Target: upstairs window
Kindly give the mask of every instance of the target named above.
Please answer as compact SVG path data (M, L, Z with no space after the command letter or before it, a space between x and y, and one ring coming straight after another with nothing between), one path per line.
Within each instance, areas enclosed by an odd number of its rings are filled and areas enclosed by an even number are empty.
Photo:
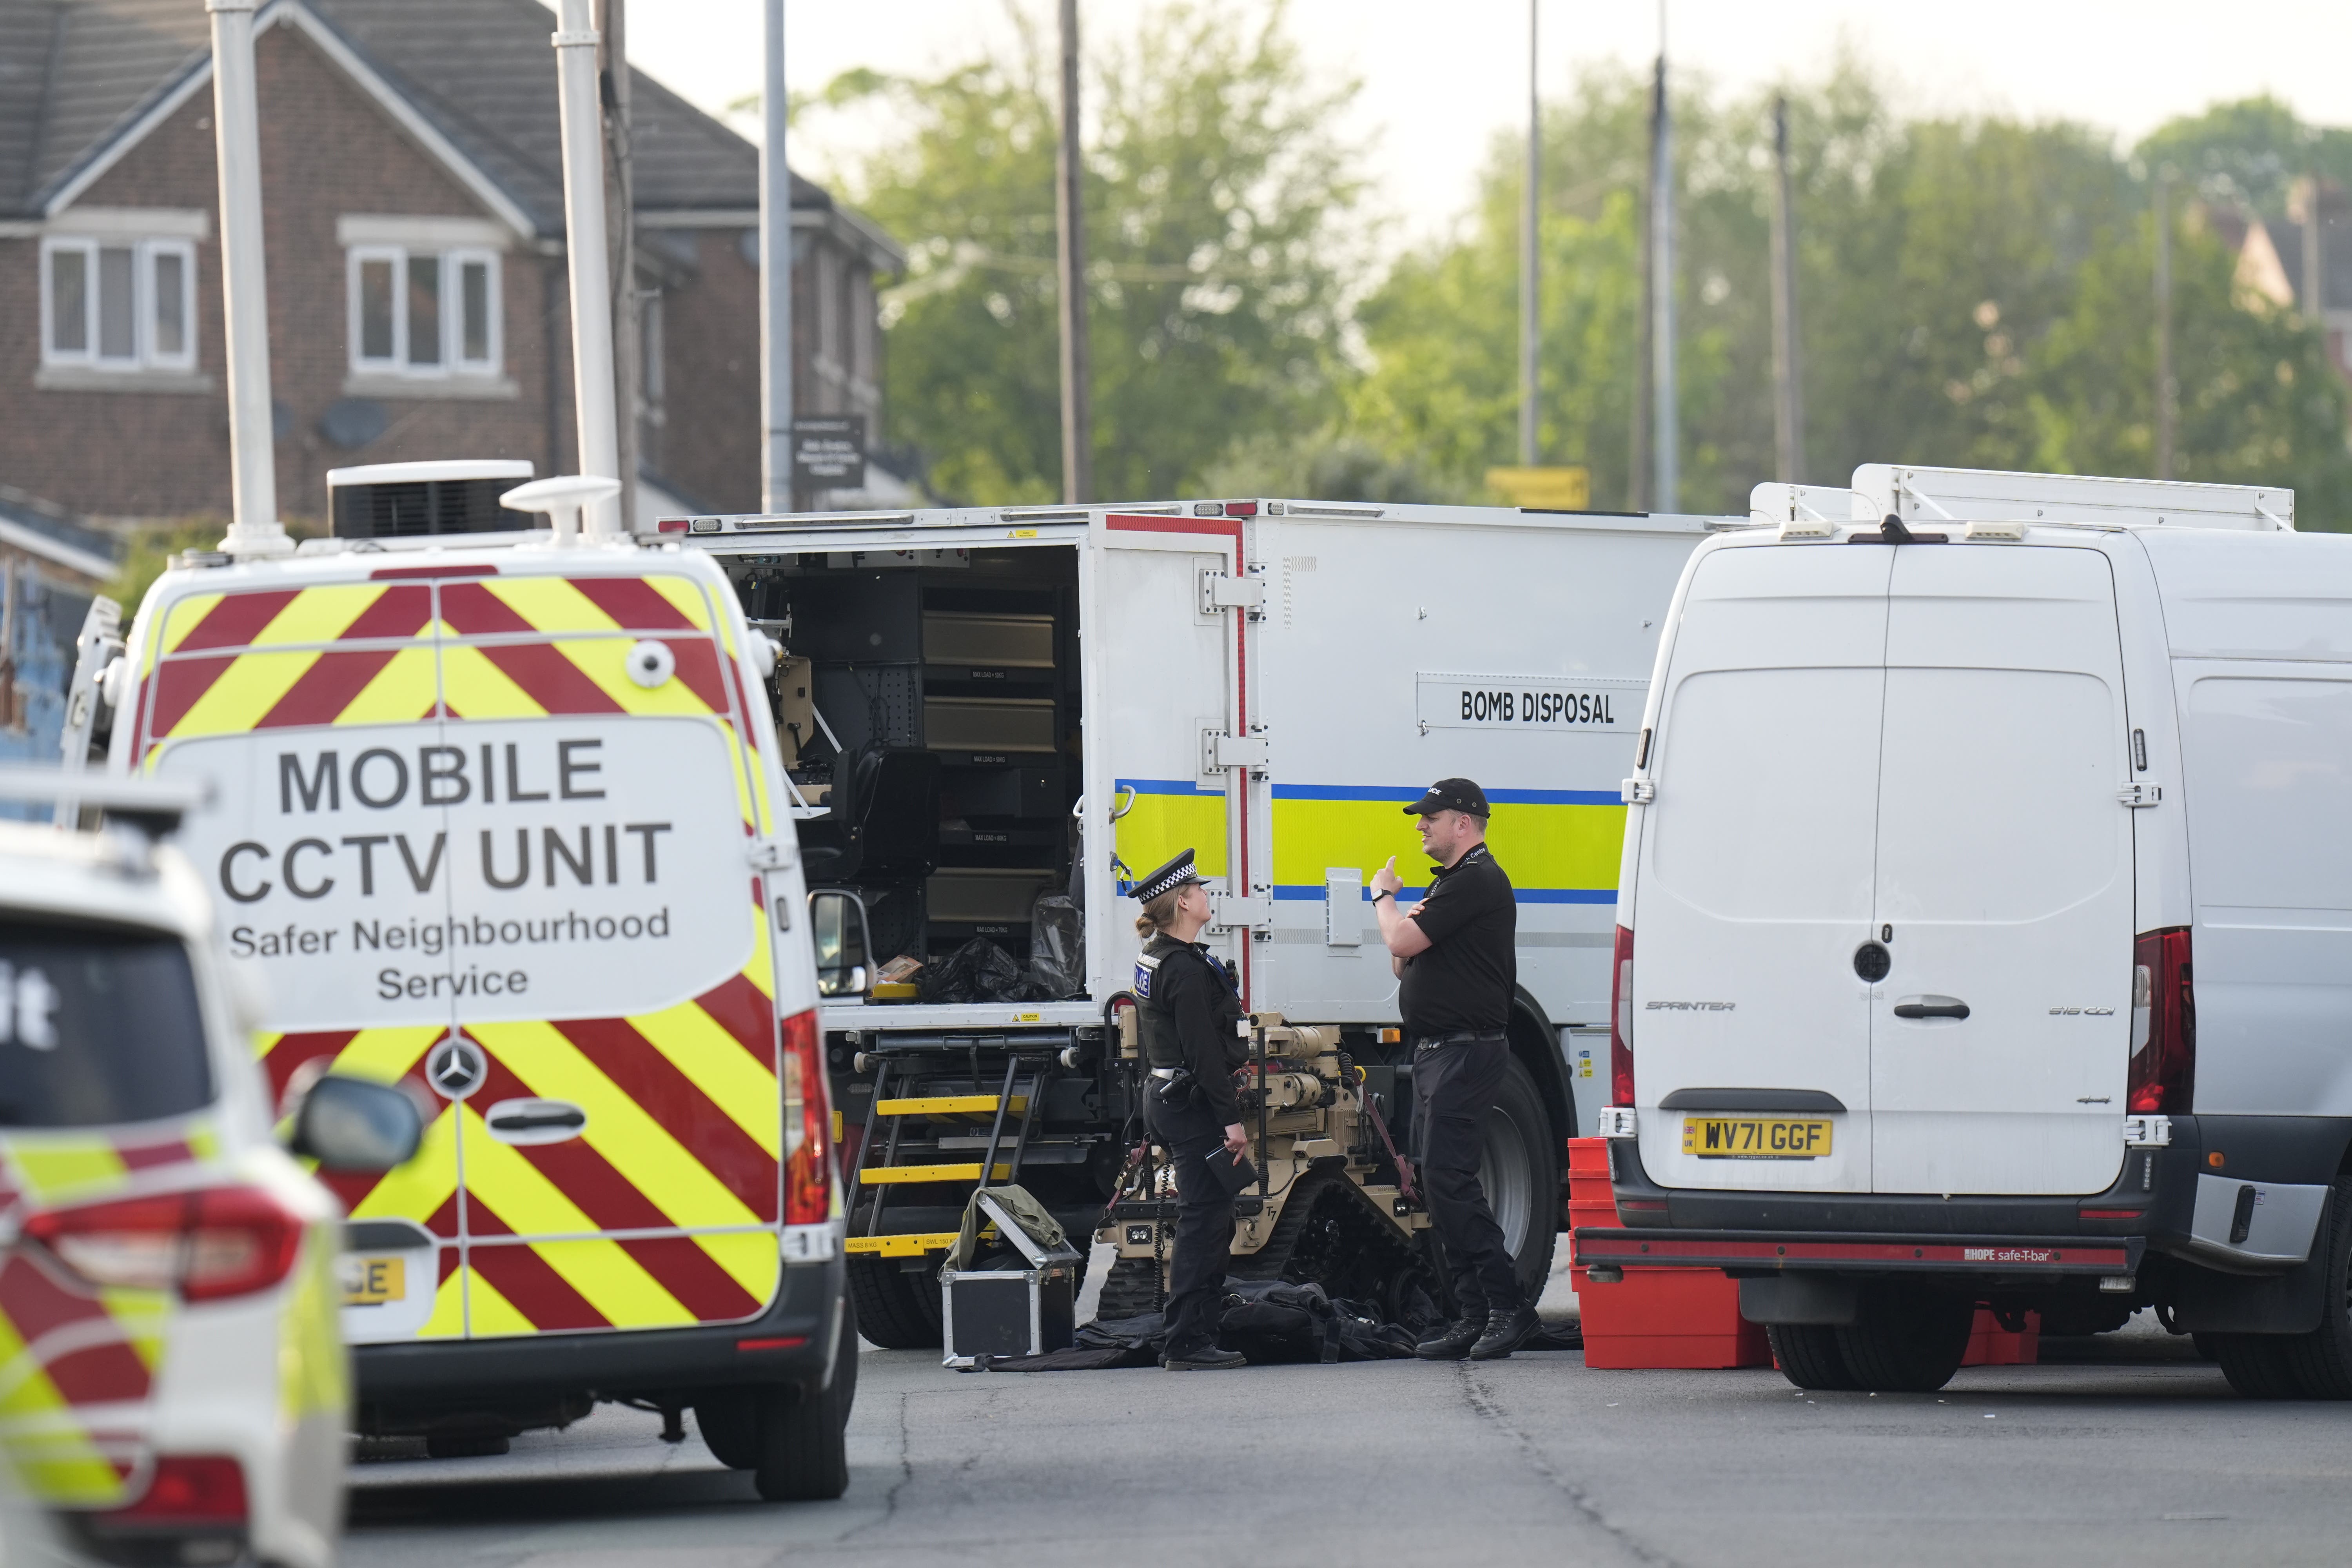
M184 239L54 238L44 239L42 249L43 363L124 371L188 371L194 367L194 247Z
M389 246L357 246L349 250L351 365L355 373L419 377L497 374L501 365L499 258L494 251L466 249L435 250Z

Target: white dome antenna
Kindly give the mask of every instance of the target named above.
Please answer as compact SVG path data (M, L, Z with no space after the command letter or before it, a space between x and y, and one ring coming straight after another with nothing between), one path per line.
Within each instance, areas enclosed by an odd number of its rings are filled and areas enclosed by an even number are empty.
M607 501L620 493L620 480L596 475L551 476L508 490L499 497L500 504L516 510L549 513L559 547L577 543L585 509Z

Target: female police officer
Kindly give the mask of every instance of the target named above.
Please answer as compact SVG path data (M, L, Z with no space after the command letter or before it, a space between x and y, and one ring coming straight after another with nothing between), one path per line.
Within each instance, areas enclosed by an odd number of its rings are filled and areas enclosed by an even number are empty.
M1234 1226L1232 1195L1206 1161L1221 1148L1238 1160L1248 1148L1231 1075L1247 1058L1235 1026L1244 1011L1226 973L1195 940L1211 917L1209 900L1189 848L1137 884L1132 894L1143 906L1136 925L1147 942L1137 961L1134 981L1142 1045L1150 1071L1145 1095L1147 1125L1173 1164L1180 1203L1165 1312L1167 1334L1161 1365L1171 1370L1219 1369L1244 1364L1244 1357L1218 1346L1216 1320Z

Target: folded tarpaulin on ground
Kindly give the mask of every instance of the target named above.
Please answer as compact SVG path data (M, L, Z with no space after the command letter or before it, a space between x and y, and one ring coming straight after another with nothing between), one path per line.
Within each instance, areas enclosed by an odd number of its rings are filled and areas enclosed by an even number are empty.
M1409 1357L1417 1336L1402 1326L1380 1322L1362 1303L1329 1299L1319 1285L1228 1279L1219 1335L1220 1343L1246 1356L1252 1364L1350 1362ZM1077 1329L1072 1348L1024 1357L983 1358L980 1371L1039 1372L1155 1365L1166 1335L1162 1314L1151 1313L1131 1318L1088 1323ZM1529 1351L1580 1349L1582 1338L1573 1326L1546 1329L1522 1348Z

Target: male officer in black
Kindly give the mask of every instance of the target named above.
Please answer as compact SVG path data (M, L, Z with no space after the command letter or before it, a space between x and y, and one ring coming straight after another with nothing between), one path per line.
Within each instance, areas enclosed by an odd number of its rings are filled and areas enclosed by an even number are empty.
M1402 886L1392 858L1372 879L1374 909L1400 982L1400 1009L1411 1045L1422 1185L1449 1261L1454 1296L1462 1315L1445 1333L1417 1345L1415 1354L1431 1361L1507 1357L1539 1326L1535 1310L1518 1287L1508 1249L1479 1183L1482 1129L1510 1058L1505 1030L1516 979L1516 900L1510 882L1485 843L1489 805L1480 786L1464 778L1440 780L1404 811L1418 817L1423 850L1438 864L1429 893L1410 915L1398 910L1394 897Z
M1190 847L1137 884L1132 894L1143 907L1136 926L1147 942L1136 963L1134 981L1142 1047L1150 1069L1145 1095L1146 1124L1174 1166L1179 1205L1165 1312L1167 1333L1161 1365L1171 1370L1220 1369L1243 1365L1245 1358L1217 1344L1217 1319L1234 1228L1233 1196L1205 1162L1220 1149L1237 1160L1248 1151L1232 1073L1247 1061L1247 1049L1235 1026L1244 1014L1227 974L1195 939L1211 916L1210 904Z

